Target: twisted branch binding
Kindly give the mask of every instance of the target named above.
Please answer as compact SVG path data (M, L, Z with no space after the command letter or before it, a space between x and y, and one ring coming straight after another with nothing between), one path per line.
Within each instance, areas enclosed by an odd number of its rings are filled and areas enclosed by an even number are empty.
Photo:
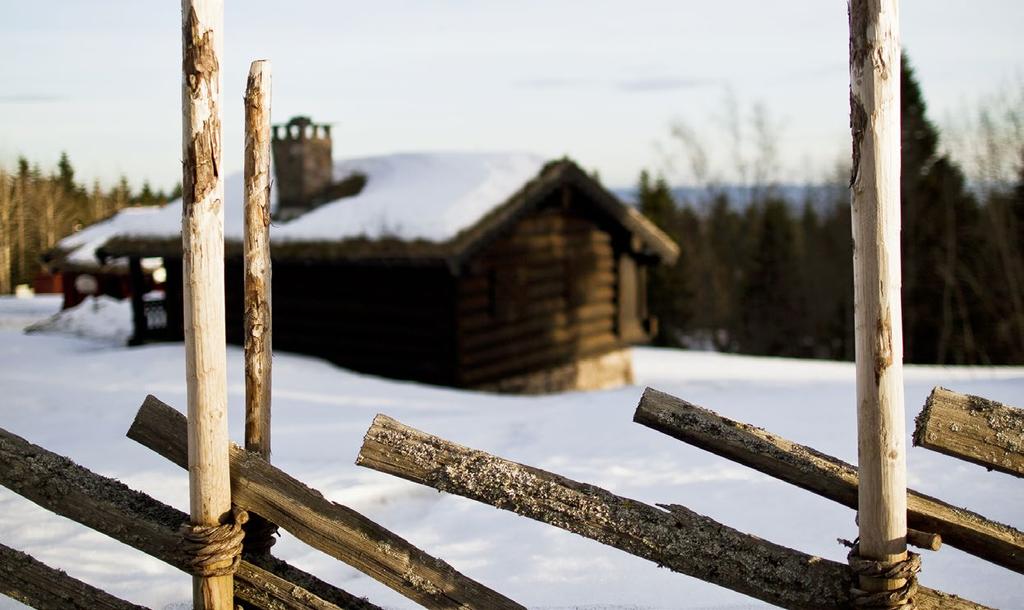
M244 535L242 527L248 520L248 512L237 507L232 507L232 522L216 526L195 525L188 523L183 523L179 531L182 535L181 548L187 558L187 562L193 574L202 577L213 577L233 574L241 560L242 546Z
M839 541L850 548L847 558L853 578L850 591L853 608L868 610L911 610L915 609L914 596L918 590L917 575L921 568L921 558L919 554L908 551L906 559L892 562L878 561L859 556L859 546L857 542ZM859 577L883 580L904 580L904 585L896 589L876 592L859 589Z

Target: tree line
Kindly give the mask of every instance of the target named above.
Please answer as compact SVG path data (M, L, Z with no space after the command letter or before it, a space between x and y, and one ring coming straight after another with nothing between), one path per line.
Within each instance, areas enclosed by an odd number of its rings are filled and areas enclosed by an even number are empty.
M0 294L9 294L20 284L31 284L41 269L41 255L54 247L61 238L95 222L108 218L125 207L141 205L161 205L180 196L180 186L176 186L169 194L161 190L154 191L147 181L137 190L133 190L124 176L113 188L104 189L97 180L90 187L76 180L74 169L68 155L63 153L54 171L45 174L38 165L31 165L26 158L20 158L13 172L0 167Z
M848 182L836 180L831 187L808 192L803 201L795 201L770 187L757 189L752 201L737 206L728 190L708 188L701 197L677 198L664 178L641 174L637 200L642 211L679 243L682 253L675 265L654 270L649 282L649 310L660 320L656 344L776 356L854 359L852 245ZM1024 364L1024 149L1015 152L1016 183L985 184L983 188L970 188L961 169L940 147L938 131L926 115L926 104L910 67L904 57L901 86L902 124L902 293L905 362L955 364Z

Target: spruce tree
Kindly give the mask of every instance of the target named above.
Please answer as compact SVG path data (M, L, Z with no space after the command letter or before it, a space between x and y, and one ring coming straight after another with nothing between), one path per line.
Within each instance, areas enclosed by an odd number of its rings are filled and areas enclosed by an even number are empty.
M938 151L938 132L926 116L926 105L909 63L903 55L901 77L902 131L902 174L901 178L904 358L907 362L974 364L989 360L977 336L979 299L977 242L980 237L980 208L967 189L963 173L949 158Z
M660 265L650 270L648 290L648 309L659 321L657 334L652 338L655 344L664 346L685 347L685 334L689 327L693 297L691 271L691 260L694 255L692 243L683 224L693 226L692 216L686 216L676 205L667 182L660 176L652 182L648 173L644 170L640 176L638 192L638 203L641 212L680 245L680 256L672 266Z
M740 298L741 317L739 348L744 353L791 356L803 354L806 350L801 324L803 320L799 296L798 256L795 227L786 202L776 199L770 199L760 206L753 206L751 217L756 219L758 227L748 270L743 283Z

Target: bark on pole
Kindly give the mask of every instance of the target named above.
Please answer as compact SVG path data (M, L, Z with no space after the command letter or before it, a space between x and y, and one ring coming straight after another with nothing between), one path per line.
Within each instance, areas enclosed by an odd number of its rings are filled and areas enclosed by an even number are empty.
M218 525L231 509L228 456L223 237L223 183L221 175L221 111L220 106L223 11L223 0L182 0L183 52L182 104L183 108L183 200L182 217L184 329L189 426L188 435L191 522L197 525ZM227 575L214 577L194 577L193 602L196 610L232 610L233 577Z
M855 316L859 475L860 480L858 501L860 556L881 561L898 561L906 558L906 483L905 424L902 361L902 323L900 299L900 61L898 0L849 0L851 125L853 138L852 219L854 246ZM862 581L860 586L867 590L888 590L903 585L903 581Z
M259 60L251 63L245 95L244 211L245 377L245 449L269 460L271 449L271 323L271 264L269 239L270 213L270 173L271 67L269 61Z

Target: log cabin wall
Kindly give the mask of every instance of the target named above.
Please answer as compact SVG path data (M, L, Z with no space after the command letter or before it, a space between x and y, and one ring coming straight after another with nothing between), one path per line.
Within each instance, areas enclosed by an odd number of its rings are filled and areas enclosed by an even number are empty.
M273 286L274 349L318 356L355 371L434 384L516 392L543 392L577 387L584 361L593 376L631 376L627 345L648 341L649 335L645 296L647 267L656 261L635 255L642 247L620 223L606 216L569 185L549 196L463 265L461 274L453 277L447 267L406 264L359 265L349 261L326 263L274 261ZM227 340L234 344L242 343L242 280L240 259L226 261ZM168 327L176 332L152 339L181 340L181 260L166 258Z
M351 370L396 378L446 385L454 385L454 362L453 279L446 268L342 265L338 264L305 264L288 261L274 261L272 288L273 349L321 357ZM243 342L243 285L241 260L227 260L226 265L226 296L227 342L239 345ZM165 336L150 335L147 340L182 340L181 259L165 259L168 274L166 306L170 333Z
M626 252L629 237L614 223L597 215L592 206L582 205L576 192L567 186L549 197L539 208L516 223L512 230L476 255L458 280L457 333L458 385L469 387L491 387L501 380L537 371L550 370L622 348L626 343L644 339L637 316L642 313L636 298L638 283L635 260ZM620 286L619 278L622 267L631 272L630 284Z
M321 263L305 264L287 261L274 261L272 288L273 349L321 357L348 369L395 378L450 385L454 382L454 333L452 315L453 278L445 267L377 266ZM228 342L242 344L243 291L241 261L227 265L227 300Z

